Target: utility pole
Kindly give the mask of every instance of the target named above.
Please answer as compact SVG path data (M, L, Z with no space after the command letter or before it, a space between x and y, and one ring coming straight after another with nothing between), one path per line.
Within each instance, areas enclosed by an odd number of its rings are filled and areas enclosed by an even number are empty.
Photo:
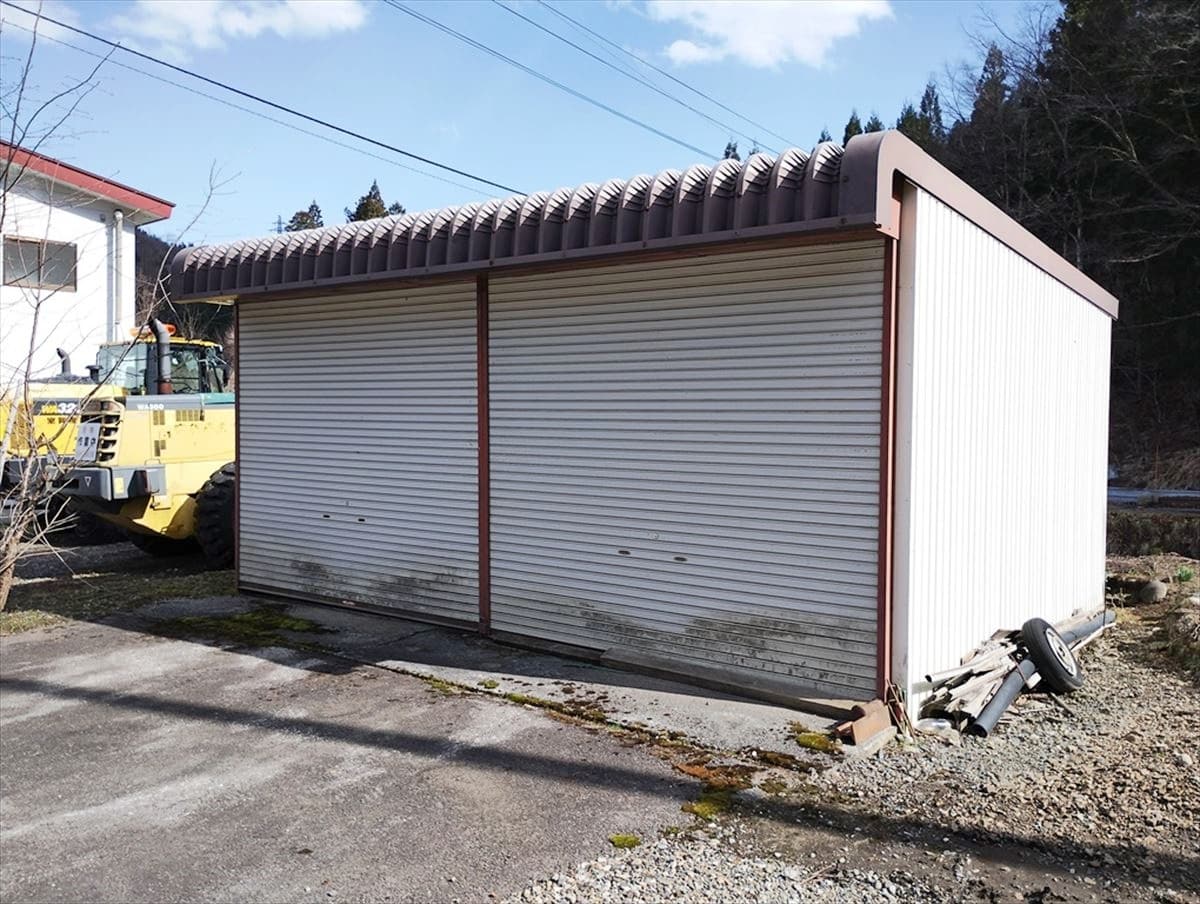
M280 215L277 215L277 218L275 226L275 230L277 234L281 234L284 230L284 224Z

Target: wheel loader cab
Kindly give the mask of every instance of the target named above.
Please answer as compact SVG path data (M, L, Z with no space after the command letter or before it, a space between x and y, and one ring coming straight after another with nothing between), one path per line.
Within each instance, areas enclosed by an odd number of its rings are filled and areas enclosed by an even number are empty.
M105 383L113 385L130 395L158 394L156 388L159 381L159 368L155 341L142 338L130 344L110 344L101 347L97 358L96 375ZM217 393L225 391L227 366L222 357L220 346L209 342L171 337L170 356L172 393Z

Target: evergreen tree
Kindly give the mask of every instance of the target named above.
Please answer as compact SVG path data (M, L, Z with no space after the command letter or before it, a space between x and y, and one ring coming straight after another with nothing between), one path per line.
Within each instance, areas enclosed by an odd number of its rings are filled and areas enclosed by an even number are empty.
M925 124L929 145L926 149L929 150L934 147L939 147L945 142L945 130L939 97L935 83L931 80L927 84L921 99L919 109L919 117Z
M818 143L823 143L831 141L832 137L827 128L828 127L823 127L818 139Z
M345 214L348 222L354 222L378 218L391 215L402 215L406 209L398 202L394 202L390 205L385 204L376 179L372 183L367 193L359 198L354 208L345 208Z
M917 141L921 126L920 119L916 109L910 102L906 102L896 122L895 128L913 140Z
M987 52L976 87L972 113L972 122L979 116L992 117L999 115L1002 111L1009 94L1008 79L1008 71L1003 52L997 45L992 44Z
M896 122L896 128L933 156L939 156L945 139L945 130L942 122L940 104L935 85L930 81L926 87L918 110L910 103L905 104Z
M856 110L852 110L848 121L844 129L843 140L843 145L849 142L850 138L862 133L862 126Z
M1024 141L1017 125L1017 116L1022 113L1021 103L1010 104L1009 72L1003 51L993 43L988 49L971 97L971 114L967 120L956 123L949 136L947 151L949 166L958 172L969 171L973 187L1018 219L1024 218L1018 206L1027 195L1026 179L1020 176L1017 165L1022 155L1016 146Z
M738 142L731 140L726 145L723 155L723 159L732 159L736 161L742 160L738 153Z
M869 133L883 131L885 127L883 122L877 114L873 112L863 128L864 133Z
M319 228L324 225L321 211L315 199L306 210L300 210L296 211L283 229L289 232L294 232L308 229Z

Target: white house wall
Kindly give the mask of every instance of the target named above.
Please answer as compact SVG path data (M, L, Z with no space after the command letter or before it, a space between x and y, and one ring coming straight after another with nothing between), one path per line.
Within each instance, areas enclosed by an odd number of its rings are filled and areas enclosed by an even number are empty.
M114 285L110 256L113 242L113 204L28 175L7 196L0 232L6 237L73 243L77 250L76 290L43 291L35 333L33 312L40 298L36 289L3 285L2 261L0 265L0 390L13 387L23 374L33 336L32 374L36 377L57 374L60 362L54 350L60 346L70 354L76 374L86 374L85 365L94 361L97 348L106 338L109 312L115 291L120 290L122 314L118 327L122 339L134 325L135 289L135 227L127 220L123 228L122 264L118 286Z
M490 283L491 617L495 630L598 649L627 660L669 663L676 672L728 677L744 687L783 685L828 697L868 699L875 694L883 242L726 253L517 278L493 277Z
M909 186L904 201L899 275L895 613L893 671L898 684L920 695L923 675L952 666L998 629L1017 629L1031 616L1055 621L1103 605L1110 317L924 191Z
M445 287L281 302L250 302L239 310L239 583L245 588L329 601L373 605L407 615L475 623L478 613L475 285L473 281Z

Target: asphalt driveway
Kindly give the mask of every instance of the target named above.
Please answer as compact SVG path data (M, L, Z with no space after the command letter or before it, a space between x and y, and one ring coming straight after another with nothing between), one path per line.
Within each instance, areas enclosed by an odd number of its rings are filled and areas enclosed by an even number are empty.
M237 650L134 630L127 624L79 623L0 639L0 900L85 900L89 901L282 900L483 901L502 898L530 881L611 849L607 837L618 832L653 837L665 826L687 820L679 806L696 795L696 785L647 752L532 709L482 695L445 694L420 679L296 649Z

